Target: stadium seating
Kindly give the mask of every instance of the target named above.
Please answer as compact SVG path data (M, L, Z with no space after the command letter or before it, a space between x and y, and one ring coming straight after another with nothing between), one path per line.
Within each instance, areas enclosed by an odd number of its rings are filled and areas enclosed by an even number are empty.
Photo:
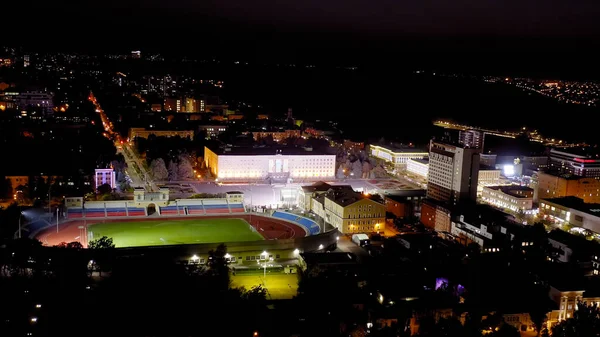
M204 207L206 214L225 214L230 213L230 210L226 201L218 199L214 199L216 200L203 200L202 203Z
M285 212L276 211L271 215L274 217L293 222L299 225L308 230L309 234L312 235L318 234L320 232L320 228L318 224L312 220L298 215Z
M81 208L68 208L67 211L67 218L71 219L82 218L84 213L84 210Z
M239 203L241 204L229 204L229 207L231 211L231 213L241 213L245 212L245 210L243 204Z
M191 215L201 215L205 214L204 209L202 205L186 205L188 206L184 206L188 209L188 214Z
M160 207L160 214L163 215L176 215L180 214L178 211L178 207L176 206L166 206L164 207ZM184 210L182 206L180 210L180 211L182 215L184 214Z
M108 217L121 216L127 216L127 211L125 207L120 207L116 208L107 208L106 212Z
M128 208L128 215L131 216L145 216L146 214L145 208L129 207Z
M85 212L84 210L85 217L104 217L106 216L105 209L104 207L100 208L85 208Z

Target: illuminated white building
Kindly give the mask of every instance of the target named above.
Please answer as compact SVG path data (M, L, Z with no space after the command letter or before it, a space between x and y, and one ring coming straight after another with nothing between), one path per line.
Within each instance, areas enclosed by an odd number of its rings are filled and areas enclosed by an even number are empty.
M109 169L95 169L95 187L97 188L102 185L107 184L109 184L113 189L116 188L116 175L113 169L111 168Z
M370 151L372 156L382 159L388 162L394 163L395 166L403 168L405 167L409 159L422 159L427 158L429 152L409 147L401 148L377 146L378 145L370 145Z
M412 173L418 176L420 176L424 178L427 178L429 167L429 161L425 159L408 159L407 164L407 172Z
M482 200L485 202L501 208L509 209L514 212L528 214L532 213L533 203L533 198L534 190L528 187L517 185L508 185L506 186L484 186L482 192Z
M461 200L475 200L477 192L477 185L479 169L479 149L468 148L439 142L432 141L430 147L428 176L427 197L438 201L456 204Z
M477 195L481 196L483 189L483 187L488 186L495 186L500 185L501 170L497 169L492 169L480 168L478 176L478 180Z
M335 178L336 156L332 155L319 154L303 148L283 148L279 149L266 147L235 147L212 150L205 146L204 160L211 173L221 181L233 180L237 181L244 180L267 180L285 182L296 179L303 180L322 180Z

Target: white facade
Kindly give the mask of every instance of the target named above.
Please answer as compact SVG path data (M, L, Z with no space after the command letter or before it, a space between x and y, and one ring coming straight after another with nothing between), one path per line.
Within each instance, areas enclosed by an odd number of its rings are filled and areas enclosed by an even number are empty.
M307 154L286 155L284 154L262 155L250 155L216 154L206 147L205 152L205 160L212 173L220 180L261 179L312 179L316 180L331 179L335 179L336 155L319 155L311 154L307 150Z
M486 170L479 170L478 178L477 197L481 196L483 189L483 187L488 186L496 186L500 184L500 179L501 171L496 169L492 170Z
M514 212L520 213L531 214L533 206L533 190L527 192L529 193L519 194L510 191L510 186L489 186L487 187L483 187L482 194L482 200L487 203L491 204L498 207L509 209Z
M412 159L408 159L407 162L407 171L416 175L420 176L424 178L427 178L429 169L429 163L424 162L420 160Z
M428 152L417 149L409 149L411 148L395 150L388 148L375 145L370 145L371 155L377 158L383 159L396 165L406 165L409 159L423 159L428 156Z
M95 180L96 188L104 184L109 184L114 190L116 187L116 175L113 169L96 169L95 172Z
M461 199L476 199L477 186L479 167L479 150L466 148L432 141L429 156L428 184L427 191L427 197L440 201L456 203Z

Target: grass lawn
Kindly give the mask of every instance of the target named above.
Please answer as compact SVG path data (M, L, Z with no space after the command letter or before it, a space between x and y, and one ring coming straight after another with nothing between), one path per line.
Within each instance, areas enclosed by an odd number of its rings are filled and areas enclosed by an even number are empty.
M234 288L243 287L248 290L255 286L262 285L268 290L267 299L277 300L286 299L291 299L297 295L298 287L298 274L285 274L281 273L279 274L267 274L266 279L261 275L241 275L231 276L231 286Z
M242 219L233 219L229 218L217 219L207 219L171 220L167 221L161 220L152 221L110 222L93 224L88 227L88 232L95 239L105 236L112 238L116 247L148 246L205 243L214 243L265 240L260 234L252 230L247 222Z

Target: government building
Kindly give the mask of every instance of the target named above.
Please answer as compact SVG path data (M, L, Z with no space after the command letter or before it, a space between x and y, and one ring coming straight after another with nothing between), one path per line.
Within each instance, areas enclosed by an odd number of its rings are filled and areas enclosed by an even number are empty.
M205 147L204 160L212 175L221 181L237 181L268 180L272 182L290 182L294 180L322 180L335 178L336 156L315 152L308 148L248 147L229 147L212 149Z

